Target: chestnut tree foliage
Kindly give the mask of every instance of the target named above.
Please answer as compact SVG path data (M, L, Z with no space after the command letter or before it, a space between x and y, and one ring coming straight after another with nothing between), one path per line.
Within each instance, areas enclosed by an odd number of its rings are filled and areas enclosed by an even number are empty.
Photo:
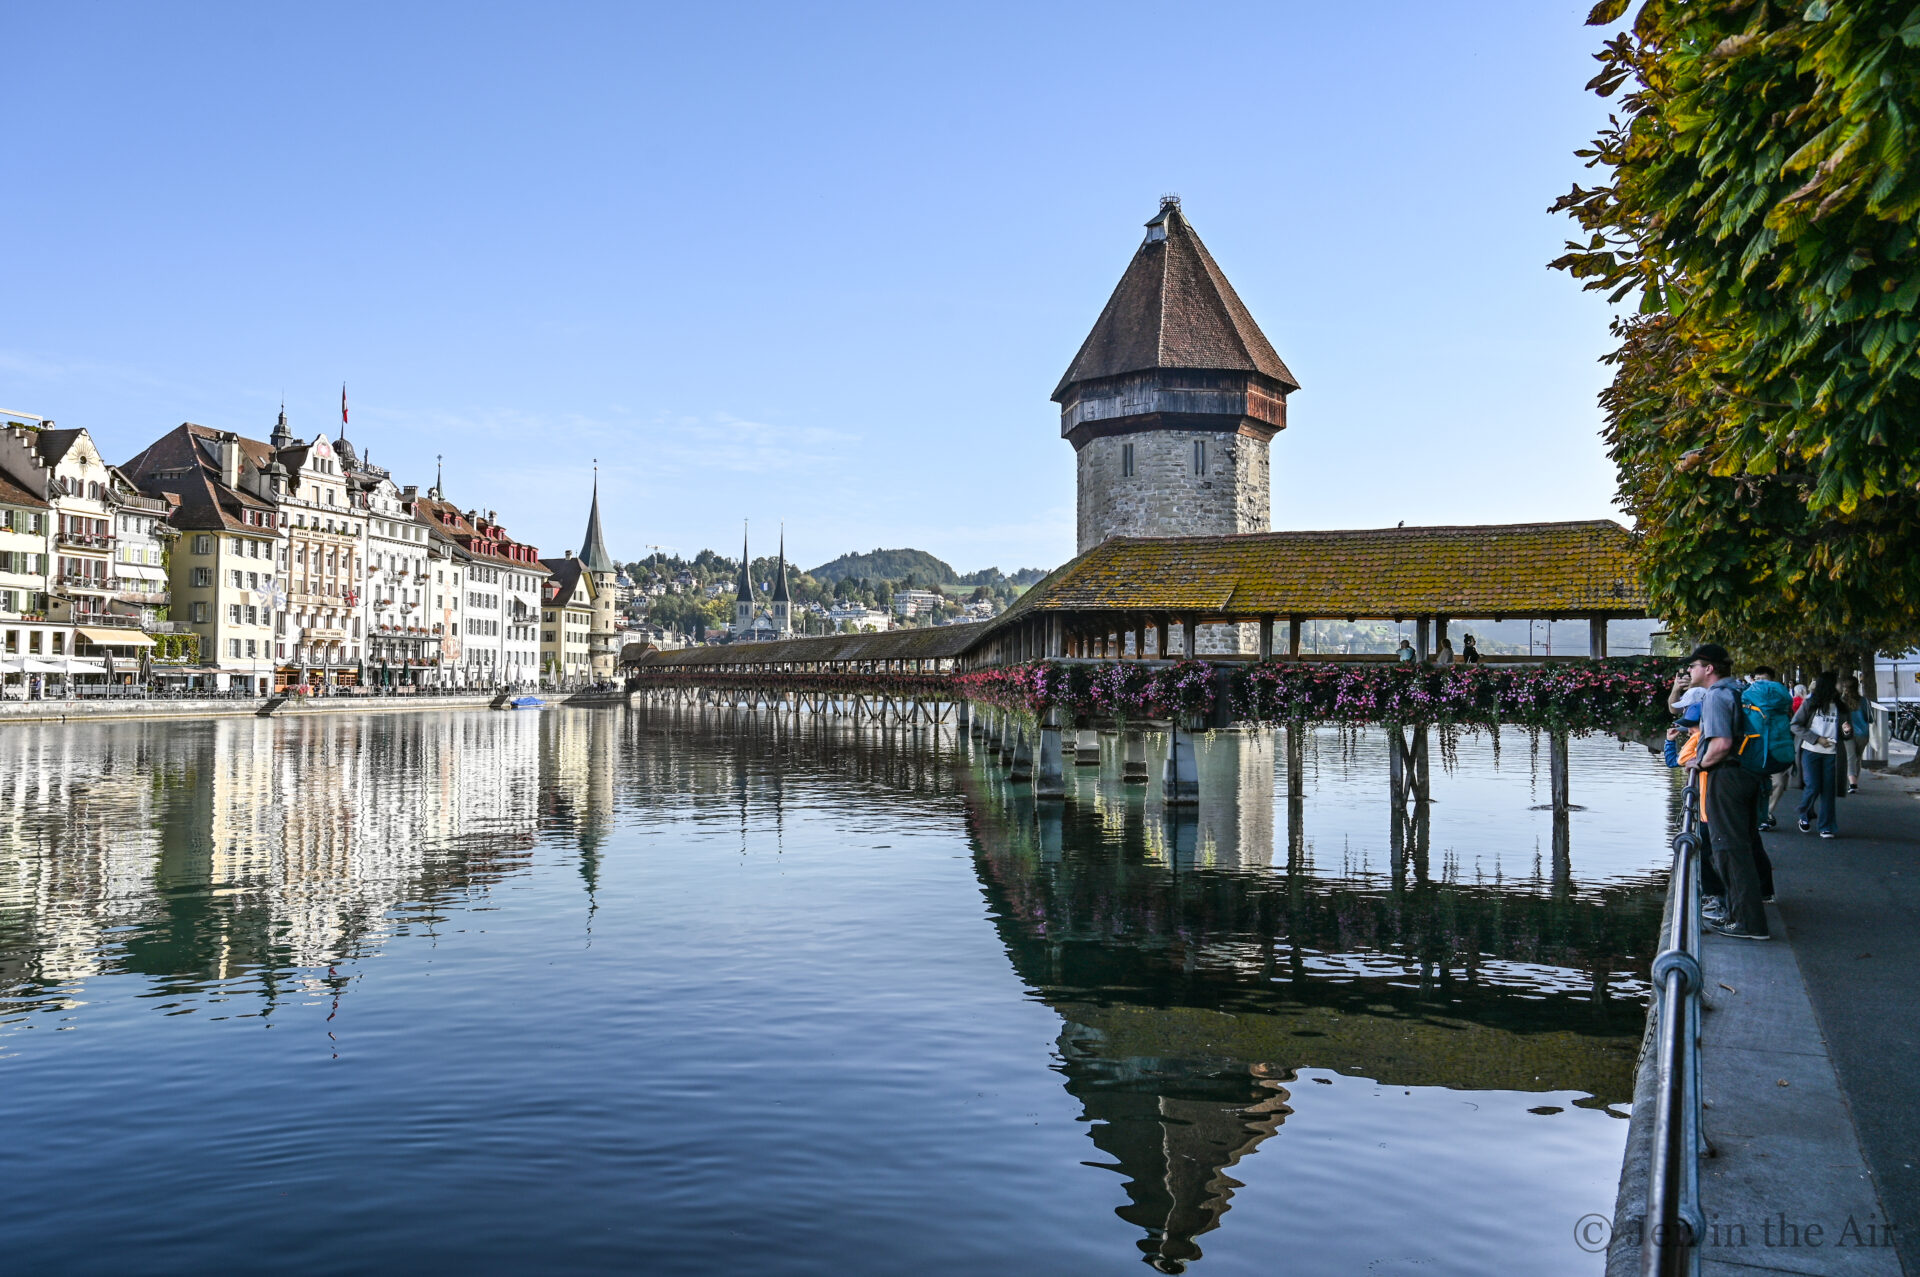
M1920 638L1920 228L1920 0L1643 0L1629 26L1604 43L1592 89L1619 107L1586 155L1606 184L1576 187L1553 206L1576 217L1586 235L1553 264L1617 301L1639 293L1639 313L1615 322L1614 380L1601 398L1624 503L1640 525L1644 577L1655 611L1683 631L1773 652L1857 658ZM1601 0L1588 22L1611 27L1627 12L1628 0Z

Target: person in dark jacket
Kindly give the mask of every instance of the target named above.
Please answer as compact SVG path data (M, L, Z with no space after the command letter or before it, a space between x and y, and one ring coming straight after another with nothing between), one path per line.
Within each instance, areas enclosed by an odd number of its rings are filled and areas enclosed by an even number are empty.
M1815 679L1810 691L1792 720L1800 746L1803 787L1798 826L1801 832L1809 832L1817 819L1820 838L1834 838L1837 834L1835 807L1844 761L1845 738L1851 735L1850 710L1838 693L1836 672L1823 670Z

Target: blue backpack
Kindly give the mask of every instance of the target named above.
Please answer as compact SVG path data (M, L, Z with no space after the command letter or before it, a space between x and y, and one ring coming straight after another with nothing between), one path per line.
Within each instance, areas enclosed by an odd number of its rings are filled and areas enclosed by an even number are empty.
M1738 696L1744 728L1737 743L1740 766L1745 770L1770 775L1788 771L1793 767L1796 748L1791 729L1792 709L1791 694L1785 686L1774 681L1748 683Z

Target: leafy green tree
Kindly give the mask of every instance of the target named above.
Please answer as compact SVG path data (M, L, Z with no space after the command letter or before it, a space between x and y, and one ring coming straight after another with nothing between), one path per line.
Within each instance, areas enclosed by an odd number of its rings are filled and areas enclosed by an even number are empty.
M1855 656L1912 642L1920 625L1920 557L1911 547L1920 507L1920 7L1911 0L1795 3L1644 0L1630 27L1605 42L1591 88L1622 108L1584 156L1610 180L1559 199L1589 235L1553 264L1618 301L1638 292L1638 314L1616 321L1615 380L1601 398L1623 500L1641 531L1645 582L1657 612L1684 631L1730 638L1751 649ZM1601 0L1588 21L1609 26L1624 15L1628 0Z

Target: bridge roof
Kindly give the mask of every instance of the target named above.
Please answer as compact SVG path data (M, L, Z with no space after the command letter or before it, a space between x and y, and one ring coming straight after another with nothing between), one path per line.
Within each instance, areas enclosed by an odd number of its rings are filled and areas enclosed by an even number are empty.
M820 663L850 661L948 659L961 655L988 627L983 622L866 634L821 636L761 643L740 643L698 647L649 655L644 662L647 668L777 663Z
M988 628L996 628L1037 612L1086 611L1185 613L1255 619L1263 615L1386 618L1438 614L1463 618L1502 617L1645 616L1646 600L1635 579L1632 533L1610 520L1556 523L1280 532L1234 536L1110 539L1067 564L1030 589Z

